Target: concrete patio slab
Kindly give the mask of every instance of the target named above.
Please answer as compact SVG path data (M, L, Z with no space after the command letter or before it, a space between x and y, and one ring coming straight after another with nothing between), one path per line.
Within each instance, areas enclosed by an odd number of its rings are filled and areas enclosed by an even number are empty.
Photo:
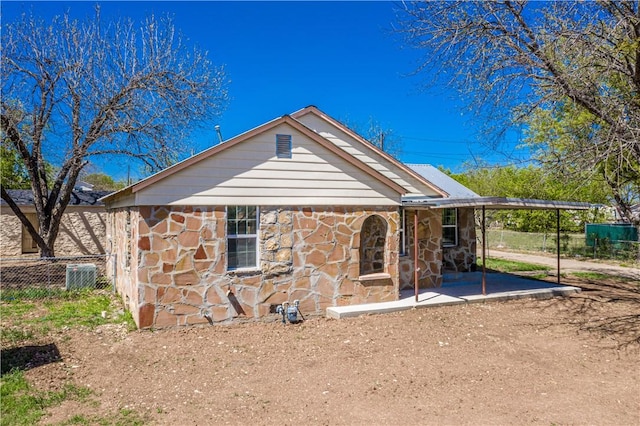
M548 298L580 292L580 288L572 286L565 286L524 278L509 274L495 273L487 274L486 283L486 295L481 294L482 272L473 272L444 276L444 285L439 288L420 289L417 303L413 290L405 290L401 291L400 299L396 301L336 307L329 307L326 311L326 317L339 319L367 314L379 314L402 311L417 308L470 303L482 303L522 298Z

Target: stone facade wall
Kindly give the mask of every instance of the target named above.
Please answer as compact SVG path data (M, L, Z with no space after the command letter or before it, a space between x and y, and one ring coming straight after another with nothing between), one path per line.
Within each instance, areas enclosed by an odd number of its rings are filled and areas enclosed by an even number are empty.
M418 263L419 273L418 278L419 288L425 288L438 287L442 285L442 251L441 247L442 233L442 214L440 210L418 210ZM414 210L405 211L407 251L400 261L400 288L413 288L414 278Z
M475 270L476 252L476 235L474 209L466 209L460 208L458 211L458 244L453 247L445 247L443 250L443 267L445 271L462 272L469 272Z
M447 247L441 248L442 240L442 211L438 209L431 210L418 210L419 270L419 288L438 287L442 285L442 275L444 271L467 272L475 270L476 250L476 238L474 209L458 209L458 244L453 247ZM400 259L400 289L413 288L414 276L414 247L413 243L414 235L414 225L413 210L407 210L405 214L407 238L407 254Z
M137 226L131 225L138 222L139 212L135 209L118 209L110 212L108 216L107 225L107 243L108 247L116 256L109 257L106 270L109 277L113 274L114 268L116 276L116 290L121 296L125 305L131 312L137 324L139 319L137 277L135 273L137 266L137 246L135 243L138 232ZM116 262L115 269L113 264L114 260Z
M106 224L107 214L104 209L99 209L68 207L63 215L58 236L55 243L54 250L56 256L75 256L105 253L106 235ZM39 253L22 254L22 224L15 214L7 208L3 208L0 217L0 257L35 256Z
M259 261L256 270L226 271L226 215L224 207L140 207L138 221L132 227L138 230L136 257L132 255L132 270L137 263L138 304L134 316L140 328L224 322L237 318L258 318L272 313L276 305L299 300L301 312L319 312L330 306L394 300L398 298L398 236L399 216L396 208L360 208L294 207L280 208L264 207L260 208ZM388 223L385 244L385 271L373 276L360 276L359 254L360 234L363 221L375 213ZM123 229L123 221L115 220L114 227ZM121 231L114 230L120 245ZM126 290L127 286L118 284L118 289Z
M5 212L4 207L0 216L0 257L6 258L7 257L15 257L22 256L22 225L19 219L11 212Z

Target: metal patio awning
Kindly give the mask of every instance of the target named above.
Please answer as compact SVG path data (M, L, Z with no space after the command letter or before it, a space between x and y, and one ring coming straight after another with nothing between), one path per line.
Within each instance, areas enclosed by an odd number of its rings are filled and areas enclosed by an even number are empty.
M481 209L482 213L481 227L482 237L482 294L486 296L486 234L485 213L486 209L517 209L540 210L555 210L557 219L556 235L557 251L557 282L560 286L560 210L586 210L601 206L588 203L563 201L516 198L498 197L447 198L439 198L421 197L419 198L405 198L402 202L403 207L415 211L414 218L414 241L418 241L417 232L417 210L426 209L465 208L476 208ZM417 244L414 244L414 287L416 302L418 299L418 253Z
M432 209L453 208L477 208L502 209L557 210L586 210L599 206L588 203L578 202L533 199L498 197L473 197L471 198L408 198L402 201L402 206L410 208L428 208Z

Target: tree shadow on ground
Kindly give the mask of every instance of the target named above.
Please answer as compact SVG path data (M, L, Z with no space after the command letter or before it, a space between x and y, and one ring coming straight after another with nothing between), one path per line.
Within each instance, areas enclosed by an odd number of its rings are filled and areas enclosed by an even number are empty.
M555 303L561 303L563 308L569 311L571 319L565 323L575 324L580 331L598 334L604 338L610 338L616 341L620 349L634 347L640 349L640 281L616 277L611 277L599 279L590 279L571 277L563 278L563 284L580 287L583 291L564 298L555 299Z
M42 345L31 345L21 346L0 350L0 374L3 375L15 369L22 370L26 370L51 363L58 362L62 360L58 347L53 343Z

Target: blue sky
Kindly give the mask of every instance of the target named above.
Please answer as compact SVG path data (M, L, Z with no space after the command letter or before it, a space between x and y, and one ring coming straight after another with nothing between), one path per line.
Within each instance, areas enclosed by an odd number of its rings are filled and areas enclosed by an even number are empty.
M408 163L429 163L460 171L462 163L479 158L491 162L505 161L502 157L487 152L479 142L477 125L465 114L455 92L443 87L424 91L420 85L428 78L411 75L420 60L420 52L403 46L400 37L391 31L395 18L394 4L390 2L242 2L168 2L101 2L103 19L113 16L127 16L138 20L151 13L173 15L176 25L191 42L208 51L210 58L216 65L224 65L231 82L229 89L231 100L224 114L212 125L219 124L226 139L272 119L312 104L341 121L365 124L372 118L394 133L402 142L401 160ZM31 11L47 20L68 9L73 17L82 18L91 15L95 2L38 2L2 1L2 21L10 21L23 12ZM216 141L214 130L193 137L193 148L198 152ZM106 172L119 179L127 175L124 169L107 168Z

